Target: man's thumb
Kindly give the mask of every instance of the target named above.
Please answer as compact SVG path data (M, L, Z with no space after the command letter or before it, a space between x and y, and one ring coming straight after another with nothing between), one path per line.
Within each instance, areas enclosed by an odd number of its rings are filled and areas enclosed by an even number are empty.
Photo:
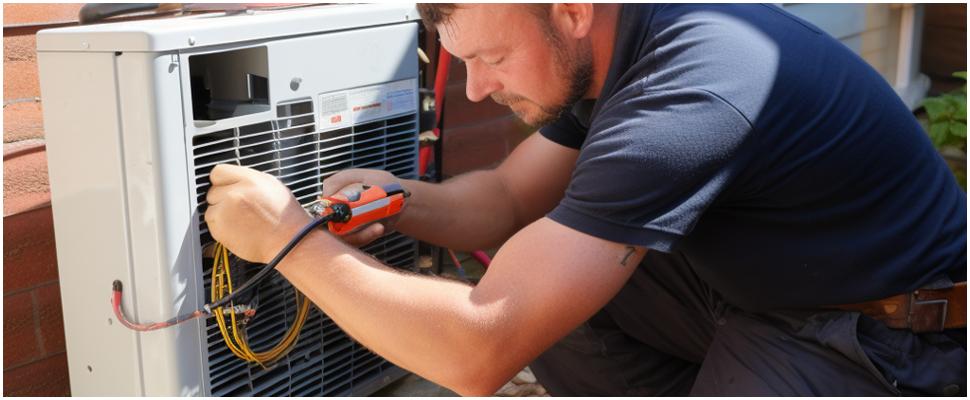
M321 187L321 196L326 197L332 196L345 187L351 184L360 182L361 178L356 172L355 170L345 170L331 176L323 181Z

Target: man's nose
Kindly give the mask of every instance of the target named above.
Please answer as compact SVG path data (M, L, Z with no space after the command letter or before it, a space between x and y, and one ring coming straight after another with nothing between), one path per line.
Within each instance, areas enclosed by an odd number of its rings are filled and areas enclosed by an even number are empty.
M500 83L496 80L486 71L483 68L476 66L477 62L469 62L465 64L466 68L466 95L469 100L473 102L478 102L483 100L488 97L491 93L501 89Z

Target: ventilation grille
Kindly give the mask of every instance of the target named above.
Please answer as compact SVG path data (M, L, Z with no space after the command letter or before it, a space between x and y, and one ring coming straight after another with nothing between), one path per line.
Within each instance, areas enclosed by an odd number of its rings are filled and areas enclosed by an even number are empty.
M208 174L215 165L225 163L247 166L276 176L292 190L298 201L304 205L317 199L323 179L345 168L365 168L384 169L404 179L417 179L417 124L415 112L325 132L316 132L312 100L277 105L278 119L196 136L192 140L200 238L203 248L213 242L204 220L205 196L210 185ZM211 396L312 396L365 395L386 383L390 374L402 374L401 370L355 342L314 306L292 352L266 371L236 358L225 345L214 319L207 320L206 330ZM279 342L297 312L292 286L282 277L277 274L258 288L257 314L246 327L250 345L254 351L265 351ZM413 267L417 256L417 241L395 233L377 240L363 249L389 265L404 268ZM203 260L203 277L206 297L210 292L211 260Z

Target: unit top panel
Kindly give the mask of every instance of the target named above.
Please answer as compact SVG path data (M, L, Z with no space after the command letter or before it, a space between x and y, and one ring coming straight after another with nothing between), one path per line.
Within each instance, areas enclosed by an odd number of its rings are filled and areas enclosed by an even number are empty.
M413 3L405 4L348 4L319 6L279 10L252 11L247 13L234 14L216 13L181 17L108 23L42 30L37 35L37 51L128 52L164 52L264 39L320 33L420 20Z

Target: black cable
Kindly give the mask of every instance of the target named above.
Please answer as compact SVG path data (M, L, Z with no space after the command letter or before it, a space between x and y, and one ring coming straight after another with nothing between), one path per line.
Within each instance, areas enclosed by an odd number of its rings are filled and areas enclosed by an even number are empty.
M220 307L224 306L241 294L251 289L267 277L270 272L275 269L278 264L302 239L316 228L330 221L345 222L351 217L351 211L349 205L338 203L330 206L332 213L326 215L309 223L268 263L252 278L246 282L231 294L217 301L203 306L203 310L211 314L211 310Z
M122 324L128 328L140 331L149 331L168 327L182 322L200 317L214 315L212 310L224 306L242 294L257 286L257 284L266 279L284 257L306 236L316 228L331 221L342 222L348 222L351 217L351 209L349 205L341 203L329 205L330 213L312 221L301 229L279 253L254 276L232 293L191 313L177 316L164 322L156 323L139 323L131 322L125 315L121 308L122 284L120 280L112 281L112 303L115 315ZM225 268L231 268L227 264Z

